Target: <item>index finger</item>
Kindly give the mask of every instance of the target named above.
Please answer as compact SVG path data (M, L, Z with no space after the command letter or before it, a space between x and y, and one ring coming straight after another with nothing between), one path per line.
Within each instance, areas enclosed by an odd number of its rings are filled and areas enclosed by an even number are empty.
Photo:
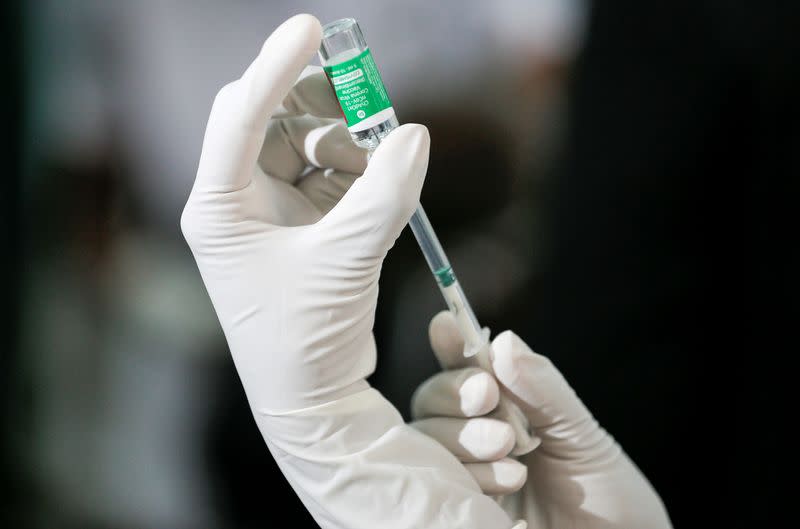
M342 118L343 114L335 94L322 68L316 65L309 65L304 69L299 78L282 102L270 116L274 119L301 116L306 114L323 118Z
M459 330L454 317L450 311L445 310L437 314L431 321L429 328L429 336L432 348L443 369L452 369L471 366L478 366L474 358L466 358L464 355L465 342Z

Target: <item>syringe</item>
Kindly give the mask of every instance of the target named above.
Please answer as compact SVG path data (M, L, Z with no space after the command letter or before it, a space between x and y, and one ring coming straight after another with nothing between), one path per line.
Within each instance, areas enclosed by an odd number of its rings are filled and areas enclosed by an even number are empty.
M390 132L399 126L393 107L357 21L351 18L344 18L325 25L319 54L322 64L339 102L353 140L358 145L373 151ZM478 365L492 373L491 362L488 354L489 330L481 327L461 287L423 207L419 205L409 222L411 228L451 312L454 316L465 343L464 356L475 357ZM531 438L524 415L508 399L502 398L495 413L510 423L516 434L516 444L513 455L521 455L533 449L538 443Z

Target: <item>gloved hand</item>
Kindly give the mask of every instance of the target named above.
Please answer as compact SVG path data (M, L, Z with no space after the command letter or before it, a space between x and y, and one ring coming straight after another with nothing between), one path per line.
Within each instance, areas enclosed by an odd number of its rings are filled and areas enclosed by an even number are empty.
M412 412L417 420L415 427L438 441L460 459L488 495L506 495L498 500L512 517L528 520L529 528L551 528L666 529L671 527L668 516L659 497L647 480L616 443L598 424L559 372L547 358L533 352L520 338L509 330L499 334L491 344L492 374L472 365L463 356L463 343L451 313L443 312L434 317L430 326L430 337L433 349L445 371L433 376L418 388L412 399ZM485 416L493 410L502 392L516 403L529 420L532 431L540 439L540 446L517 461L507 457L513 445L513 432L507 423Z
M224 331L258 427L285 476L319 524L326 528L510 528L513 524L501 508L483 493L464 467L440 445L403 423L398 411L364 380L375 367L376 353L372 332L382 261L416 207L427 166L429 145L427 129L418 125L401 126L384 141L367 164L367 153L353 145L342 122L330 119L341 114L324 74L303 69L321 44L320 22L308 15L299 15L279 26L242 77L221 89L211 110L195 184L182 215L182 226Z

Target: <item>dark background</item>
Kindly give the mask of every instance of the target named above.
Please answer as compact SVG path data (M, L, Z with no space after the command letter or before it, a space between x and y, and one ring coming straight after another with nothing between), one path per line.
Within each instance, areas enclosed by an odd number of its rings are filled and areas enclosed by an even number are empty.
M404 120L424 122L432 132L432 161L423 200L481 319L493 329L512 328L539 352L552 358L604 427L622 444L660 493L676 527L767 527L778 523L786 461L793 459L781 427L793 415L783 363L797 353L793 337L798 237L793 229L800 154L797 97L800 92L798 9L775 3L598 1L587 12L576 54L532 55L506 72L505 100L519 103L530 126L488 120L466 104L475 96L468 93L453 94L463 104L439 105L409 95ZM128 163L115 127L90 157L31 150L39 139L26 116L38 112L28 70L37 66L28 31L32 14L15 3L4 3L3 16L3 277L1 396L3 404L2 471L2 527L274 527L291 518L294 526L314 527L262 444L219 334L183 346L203 350L180 360L187 389L202 386L204 396L185 435L166 438L192 444L204 491L175 502L191 509L202 498L204 515L184 517L164 506L164 515L131 515L137 511L136 494L119 506L104 500L90 472L72 482L60 459L51 399L70 399L70 387L92 402L67 409L70 414L93 408L109 399L104 391L116 378L96 366L107 362L105 344L88 356L62 342L39 339L55 331L48 307L71 289L53 291L48 286L70 284L87 307L88 335L108 335L111 345L128 339L109 309L125 302L108 284L129 281L134 292L142 276L117 263L116 242L128 232L146 233L157 243L130 246L120 255L175 247L185 265L190 258L174 225L149 217L147 200L135 191L135 164ZM370 381L407 414L412 389L437 369L425 342L425 323L441 306L410 234L404 233L385 265L376 330L379 369ZM133 380L132 397L153 390L147 381L175 363L133 362L157 373ZM144 452L140 480L160 480L160 460ZM123 469L117 475L113 464L100 480L134 481ZM85 373L50 396L54 379ZM144 412L134 431L164 419ZM144 280L153 282L163 261L154 258ZM151 339L172 345L170 334L158 326ZM130 312L147 320L149 297ZM85 495L64 492L69 483L86 484ZM84 467L93 461L92 454L74 454ZM179 459L186 445L165 449ZM168 487L197 487L197 483L171 482ZM147 339L127 342L149 350ZM54 342L58 355L40 349ZM458 193L452 193L452 178L459 178Z

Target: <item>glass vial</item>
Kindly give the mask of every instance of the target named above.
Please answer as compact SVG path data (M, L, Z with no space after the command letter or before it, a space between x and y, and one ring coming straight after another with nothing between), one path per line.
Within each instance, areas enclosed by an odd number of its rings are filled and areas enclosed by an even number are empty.
M323 34L319 55L324 70L333 87L352 138L357 145L372 150L395 128L399 126L393 107L357 21L351 18L345 18L326 24L323 28Z

